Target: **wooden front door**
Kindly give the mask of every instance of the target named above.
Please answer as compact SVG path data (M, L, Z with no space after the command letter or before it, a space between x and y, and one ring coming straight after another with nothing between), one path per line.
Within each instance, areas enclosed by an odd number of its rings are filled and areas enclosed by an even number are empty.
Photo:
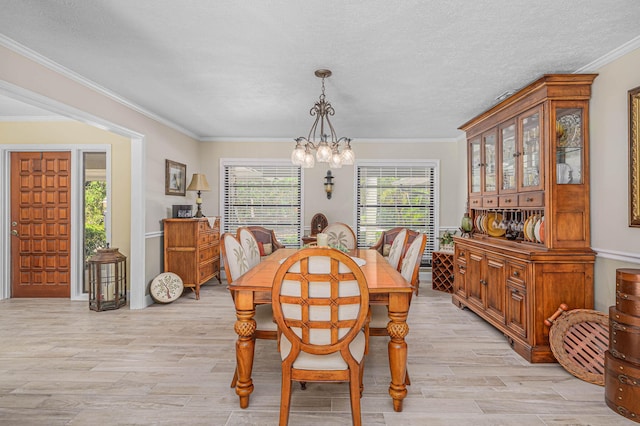
M11 248L12 282L11 293L12 297L51 297L70 298L70 260L71 156L71 152L12 152L11 157Z

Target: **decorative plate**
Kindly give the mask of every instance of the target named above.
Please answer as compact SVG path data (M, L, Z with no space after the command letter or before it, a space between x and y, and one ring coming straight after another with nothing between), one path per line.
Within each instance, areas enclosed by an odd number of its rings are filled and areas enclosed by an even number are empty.
M158 303L162 303L164 304L172 302L180 297L184 289L183 281L177 274L169 272L164 272L154 278L150 286L149 291L152 298Z
M533 242L536 242L535 233L535 225L539 218L539 216L534 214L529 222L527 228L527 232L529 236L529 240Z
M523 231L524 233L525 239L528 241L533 241L534 238L533 233L533 223L535 219L535 215L528 217L525 222Z
M539 231L540 234L539 239L541 243L544 243L545 240L544 235L545 222L544 221L544 215L541 219Z
M498 213L489 213L487 223L487 232L490 236L494 237L498 237L502 236L506 233L506 229L502 229L498 227L494 226L494 222L500 223L503 218L502 214Z
M489 215L487 214L483 214L482 217L481 225L482 231L485 234L489 233L488 232L488 223Z
M536 242L542 242L540 235L540 231L542 222L542 219L540 218L536 220L534 227L534 234Z
M525 220L523 226L522 233L523 231L523 236L525 241L529 240L527 232L528 222L529 222L531 218L530 217L526 219Z

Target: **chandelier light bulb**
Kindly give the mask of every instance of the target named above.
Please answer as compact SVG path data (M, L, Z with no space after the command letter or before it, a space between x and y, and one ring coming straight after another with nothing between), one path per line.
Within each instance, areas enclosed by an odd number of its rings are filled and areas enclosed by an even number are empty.
M322 140L319 145L318 145L316 154L316 158L318 162L329 162L332 153L331 149L326 141L327 140Z
M345 165L353 165L355 161L355 156L350 146L347 144L341 154L342 164Z
M337 148L334 148L333 152L329 161L329 167L334 169L337 168L341 168L343 164L341 155Z
M309 152L306 152L304 157L304 161L302 165L303 168L313 168L315 164L315 159L313 155Z
M298 143L294 150L292 151L291 158L292 163L299 166L303 165L303 164L305 160L305 149L298 141Z

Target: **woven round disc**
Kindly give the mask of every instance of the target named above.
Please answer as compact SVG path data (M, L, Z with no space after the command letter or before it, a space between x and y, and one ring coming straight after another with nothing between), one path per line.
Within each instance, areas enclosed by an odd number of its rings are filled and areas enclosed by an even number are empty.
M605 353L609 345L609 322L608 315L594 310L576 309L563 313L552 325L549 334L550 347L557 360L568 372L584 381L599 385L604 387Z

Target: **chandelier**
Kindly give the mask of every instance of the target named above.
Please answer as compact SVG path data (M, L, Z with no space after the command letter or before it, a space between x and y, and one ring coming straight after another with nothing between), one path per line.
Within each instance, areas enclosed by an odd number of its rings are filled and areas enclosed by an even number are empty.
M310 110L310 115L315 116L315 120L311 128L307 137L299 137L295 139L296 145L291 155L292 164L308 168L314 167L316 160L320 163L329 163L329 168L339 168L343 165L354 165L355 156L350 145L351 139L345 137L337 138L336 133L330 121L329 116L333 116L336 113L330 103L326 101L324 79L332 75L332 71L325 69L320 69L315 71L315 75L322 79L322 92L318 100ZM345 143L341 151L340 143ZM312 152L315 151L315 159Z

